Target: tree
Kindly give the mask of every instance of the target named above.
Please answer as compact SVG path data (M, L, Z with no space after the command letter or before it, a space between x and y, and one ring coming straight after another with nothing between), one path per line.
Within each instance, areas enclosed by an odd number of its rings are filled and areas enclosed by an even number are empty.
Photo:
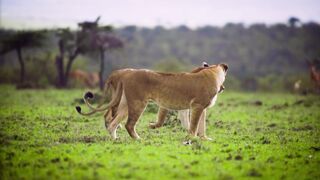
M109 50L123 47L123 42L119 39L112 35L105 32L99 32L96 38L96 44L98 47L99 52L100 56L100 69L99 76L100 84L99 82L100 88L101 89L103 89L103 81L104 67L105 51Z
M96 50L99 54L100 60L99 84L101 90L103 87L103 78L105 63L104 65L105 56L105 52L108 50L119 48L123 47L123 42L118 38L112 34L112 27L110 26L105 26L99 27L98 24L100 17L98 17L95 22L90 22L86 21L78 24L81 28L82 30L78 33L85 39L86 39L82 45L81 44L80 48L84 53L84 51L89 52L87 51L96 52Z
M297 18L295 17L290 17L288 21L288 22L291 28L292 26L292 28L296 27L296 24L301 21Z
M16 51L18 60L19 61L20 71L20 82L22 85L25 81L25 64L22 52L23 52L23 49L28 48L34 48L43 46L45 38L44 31L22 31L16 32L10 31L12 32L7 32L6 34L1 36L1 48L0 52L1 54L5 54L12 51Z
M68 29L61 29L57 35L59 38L58 44L59 48L59 53L56 58L56 63L58 74L58 87L66 87L68 83L68 79L72 65L76 57L80 54L87 54L91 52L99 52L100 60L100 70L99 74L100 82L100 88L103 89L103 79L105 52L107 50L122 47L123 45L122 41L111 34L112 28L111 26L106 26L98 27L98 22L100 18L99 16L95 21L91 22L89 21L85 21L77 24L80 28L79 32L73 33ZM64 71L64 57L67 51L68 61Z
M78 54L79 52L77 49L75 41L75 37L73 33L68 29L59 29L57 35L59 38L58 43L59 49L59 53L56 57L56 65L58 77L57 87L66 87L68 80L68 78L70 71L72 63ZM68 67L66 71L64 69L64 57L67 50L68 56Z

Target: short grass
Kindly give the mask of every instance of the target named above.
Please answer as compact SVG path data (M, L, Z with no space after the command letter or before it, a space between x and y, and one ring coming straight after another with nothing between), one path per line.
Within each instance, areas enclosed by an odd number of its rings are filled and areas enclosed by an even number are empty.
M120 139L116 141L112 141L106 131L101 114L90 117L84 117L77 114L74 107L77 103L76 99L82 96L83 90L16 90L11 86L0 86L0 174L1 179L166 179L244 179L251 178L274 179L320 179L320 98L312 95L302 96L289 94L251 93L238 93L226 91L219 96L217 103L208 113L208 126L207 133L214 141L194 141L192 145L182 145L187 133L172 115L164 127L154 130L148 129L148 123L156 119L156 113L150 108L145 112L137 126L137 131L143 140L138 141L132 140L124 129L118 130Z

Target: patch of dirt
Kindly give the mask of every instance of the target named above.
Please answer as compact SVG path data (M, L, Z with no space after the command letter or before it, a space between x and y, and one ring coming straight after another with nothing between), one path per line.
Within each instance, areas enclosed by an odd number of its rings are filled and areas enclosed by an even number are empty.
M256 106L262 106L263 104L263 102L259 100L257 100L252 103L252 104Z
M102 141L106 141L108 139L104 136L84 136L76 138L60 137L58 141L60 142L58 143L71 143L78 142L89 143L93 143Z
M239 104L234 104L237 105L249 105L258 106L262 106L263 104L264 103L260 100L256 100L252 101L247 101L239 102Z
M57 158L51 159L52 164L53 163L57 163L60 162L60 158L58 156Z
M298 100L294 103L292 104L294 105L299 105L305 102L305 100Z
M294 157L295 156L291 154L288 154L284 156L289 159L293 159Z
M277 126L276 123L272 123L268 125L267 126L272 128Z
M199 164L199 161L195 160L190 163L192 166L195 165Z
M262 144L270 144L271 142L269 139L263 136L264 137L260 138Z
M288 104L287 102L283 104L278 104L274 105L269 109L272 110L281 110L289 107L290 106L297 106L302 105L306 107L310 107L314 104L314 100L310 99L311 100L305 100L302 99L298 100L291 104Z
M290 106L289 105L288 103L286 103L279 105L280 104L276 105L274 105L269 109L272 110L281 110L286 108Z
M252 170L251 168L247 174L248 176L255 177L261 177L262 175L260 172L253 168Z
M198 177L199 175L199 173L195 172L189 172L189 175L193 177Z
M221 152L223 152L228 153L232 151L233 150L229 148L227 149L222 149Z
M309 125L304 125L306 126L294 127L291 129L294 131L304 131L313 130L313 127Z
M243 160L243 157L240 155L236 155L234 159L237 160Z
M106 167L102 164L97 162L89 162L87 165L90 167L97 168L101 168Z

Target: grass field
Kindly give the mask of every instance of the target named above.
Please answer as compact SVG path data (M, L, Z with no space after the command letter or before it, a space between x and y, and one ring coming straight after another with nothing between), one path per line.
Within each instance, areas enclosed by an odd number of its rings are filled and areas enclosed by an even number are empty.
M137 126L137 131L143 140L138 141L132 140L124 128L117 131L121 139L112 141L106 131L101 114L90 117L84 117L77 114L74 108L77 103L76 98L80 98L83 94L83 90L25 90L17 91L11 86L0 86L0 163L0 169L1 179L132 179L245 179L249 178L276 179L320 179L320 96L301 96L289 94L253 93L236 93L226 91L219 96L216 106L209 110L207 135L214 141L194 141L192 145L183 145L183 141L187 134L173 115L163 128L153 130L148 128L148 124L156 119L156 114L151 110L145 112Z

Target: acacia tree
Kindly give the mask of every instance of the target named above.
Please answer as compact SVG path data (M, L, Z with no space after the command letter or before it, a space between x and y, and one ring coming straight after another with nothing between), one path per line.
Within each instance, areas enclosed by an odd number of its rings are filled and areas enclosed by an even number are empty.
M297 23L301 21L297 18L295 17L290 17L288 20L288 22L291 28L295 28Z
M44 34L44 31L21 31L15 32L11 31L11 32L6 33L1 36L1 48L0 52L1 54L5 54L9 52L14 51L16 52L18 61L19 61L20 71L20 79L19 81L22 85L25 81L25 64L23 56L23 49L40 47L44 45L44 41L46 38Z
M84 39L81 44L81 50L84 51L98 52L99 53L100 61L99 82L100 89L104 88L103 87L103 77L105 64L104 63L105 57L105 53L106 51L114 49L123 47L123 42L118 38L112 34L112 27L110 26L105 26L99 27L98 24L100 17L99 17L93 22L85 22L77 24L81 27L82 30L79 33L83 39Z
M81 28L77 33L73 33L68 29L61 29L58 34L59 39L58 43L59 49L59 53L56 58L56 63L58 75L58 87L66 87L68 82L68 78L70 73L71 67L76 57L80 54L86 54L92 52L99 52L100 58L100 70L99 74L100 84L100 88L103 88L103 83L104 61L105 57L104 55L106 50L121 47L123 46L123 42L111 34L112 28L109 26L99 27L98 25L99 17L93 22L86 21L77 24ZM67 52L68 60L65 70L64 69L64 57Z
M100 32L95 39L96 39L96 44L97 44L100 56L100 64L99 81L100 89L103 89L103 78L105 64L104 66L105 55L105 52L108 50L119 48L123 47L123 44L121 40L112 35L105 32Z

